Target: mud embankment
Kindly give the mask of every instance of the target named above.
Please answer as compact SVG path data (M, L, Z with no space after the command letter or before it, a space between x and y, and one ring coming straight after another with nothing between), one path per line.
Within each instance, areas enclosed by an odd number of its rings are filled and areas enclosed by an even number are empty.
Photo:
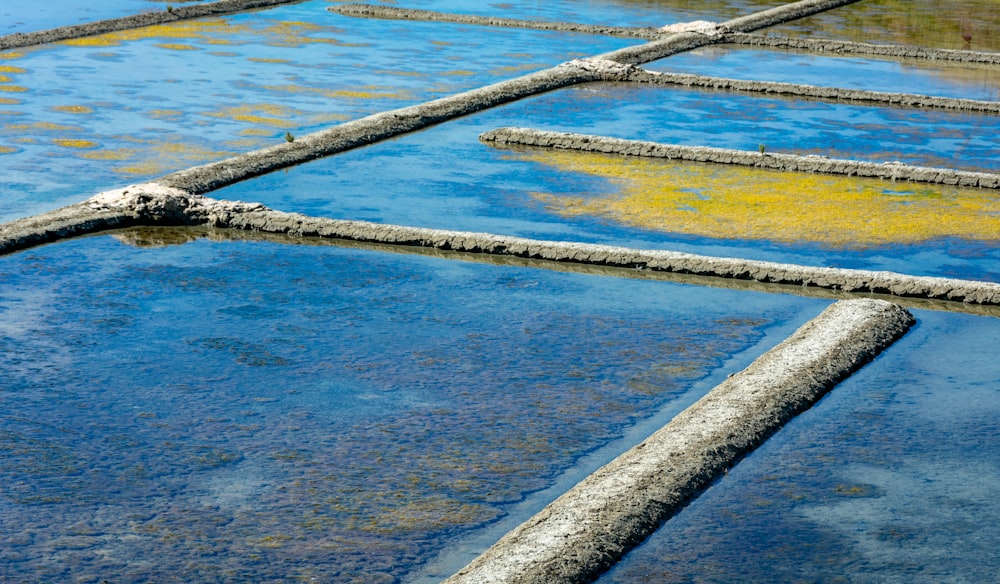
M539 240L482 233L454 231L321 218L272 210L260 204L217 200L155 183L148 183L99 194L87 201L40 215L0 225L0 255L67 237L122 227L145 225L203 226L285 235L297 238L315 238L442 250L471 254L528 259L539 262L628 269L728 279L829 290L847 294L871 294L993 306L1000 305L1000 284L943 278L905 275L891 272L814 267L732 258L721 258L661 250L643 250L614 246Z
M499 147L523 146L687 161L738 165L769 170L828 174L989 189L1000 189L1000 174L915 166L894 162L879 163L822 157L813 155L806 156L778 153L767 153L707 147L696 147L582 134L546 131L524 128L501 128L483 133L480 138L483 142Z
M940 49L910 46L892 45L882 45L825 39L798 38L780 35L731 32L726 34L722 42L745 46L804 51L821 54L887 57L897 59L914 59L986 64L1000 64L1000 53L982 52L967 50Z
M328 7L330 12L353 17L398 20L409 20L435 22L446 22L460 24L566 32L630 38L653 39L663 35L657 29L646 27L627 27L559 22L515 19L440 12L436 11L352 3Z
M797 414L808 408L835 386L902 336L915 323L911 314L894 304L875 300L855 300L837 302L741 372L732 376L651 436L587 478L506 536L458 573L446 580L446 584L518 583L523 584L573 584L593 581L715 480Z
M674 86L734 92L782 96L868 105L929 109L991 114L1000 114L1000 102L913 94L839 88L787 83L732 79L698 75L649 71L635 66L626 75L618 75L608 81L626 81L654 85Z

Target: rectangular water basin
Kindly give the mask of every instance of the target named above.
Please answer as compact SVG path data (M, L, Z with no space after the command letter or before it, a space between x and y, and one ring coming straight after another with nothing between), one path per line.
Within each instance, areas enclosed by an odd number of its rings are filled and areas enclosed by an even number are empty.
M918 326L869 366L841 384L812 409L793 420L631 554L599 582L603 584L699 582L900 582L921 583L990 581L1000 568L995 542L1000 538L1000 461L996 454L1000 392L995 381L1000 374L993 348L1000 339L1000 320L987 318L917 311Z
M395 582L436 555L511 515L519 521L548 502L522 506L528 496L554 485L590 454L615 443L620 453L630 427L674 413L711 388L704 381L721 366L739 369L826 305L826 301L507 266L336 247L206 239L165 247L195 237L188 232L137 232L72 240L0 259L0 453L0 575L12 580L98 582L110 574L129 581L185 581L315 579L325 582ZM593 468L617 453L585 462Z

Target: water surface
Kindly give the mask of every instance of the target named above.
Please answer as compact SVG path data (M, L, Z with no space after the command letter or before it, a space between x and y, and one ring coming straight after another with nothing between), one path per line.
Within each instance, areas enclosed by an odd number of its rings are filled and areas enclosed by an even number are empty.
M988 582L1000 567L994 544L1000 536L1000 507L997 503L1000 468L995 446L1000 436L996 422L1000 409L999 374L992 348L1000 338L1000 320L918 311L919 325L876 361L840 385L818 405L793 420L604 577L601 584L639 583L820 581L827 582Z
M5 374L0 389L0 532L0 576L13 581L99 581L110 574L132 581L199 581L313 578L326 582L391 582L419 568L426 560L513 513L519 521L548 501L517 507L530 495L552 485L588 454L622 439L633 425L689 403L710 387L699 382L722 364L739 369L767 347L756 347L770 329L795 326L823 310L825 301L479 264L334 247L202 240L167 248L134 248L111 236L79 239L0 259L0 362ZM155 236L118 236L122 241L160 243Z

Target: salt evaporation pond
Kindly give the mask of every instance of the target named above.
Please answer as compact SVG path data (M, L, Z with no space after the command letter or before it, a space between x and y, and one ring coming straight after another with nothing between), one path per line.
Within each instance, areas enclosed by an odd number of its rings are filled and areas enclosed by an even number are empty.
M122 17L154 10L164 10L169 5L178 6L185 4L206 2L209 0L100 0L100 2L91 2L80 0L47 0L43 2L34 2L15 0L6 0L0 10L0 35L30 32L65 26L87 23L99 20Z
M1000 468L996 447L999 439L1000 393L996 381L1000 374L994 348L1000 335L998 319L917 311L918 326L873 363L837 387L814 408L795 418L600 580L600 584L660 584L682 582L871 582L920 583L992 581L1000 569L995 543L1000 539L1000 507L997 503Z
M283 141L288 131L294 137L374 113L426 101L553 66L567 60L640 42L632 40L537 31L350 18L327 12L325 3L310 2L221 18L201 19L0 53L0 157L5 171L0 179L0 220L9 220L78 201L94 193Z
M409 0L396 6L444 12L517 19L553 21L633 27L661 27L673 23L707 19L720 21L726 20L784 4L785 0L712 0L693 3L688 0L658 0L654 2L638 2L615 0L559 0L548 2L538 2L534 0L522 0L482 3L465 0ZM369 4L379 4L379 2L365 2Z
M135 248L109 236L80 239L0 258L0 357L5 376L0 396L0 485L0 572L6 579L98 581L110 574L129 580L204 581L245 577L264 580L315 577L325 582L395 581L437 553L503 517L529 494L547 487L588 453L617 441L636 422L682 408L711 386L698 382L743 350L726 368L741 368L768 346L756 346L772 328L784 334L821 311L826 301L452 261L447 259L321 246L203 240L166 248Z
M830 56L792 51L762 50L720 45L700 48L648 64L644 67L651 70L759 81L767 81L875 91L994 101L1000 97L1000 72L996 66L912 59L908 60L850 56Z
M500 126L515 125L699 145L732 146L755 150L759 140L809 152L852 129L857 136L840 138L844 149L866 147L874 156L890 150L910 153L912 158L937 159L945 139L932 134L948 134L950 126L930 123L940 114L753 98L747 96L619 85L595 84L544 95L408 136L228 187L216 193L222 199L259 201L274 208L319 216L448 229L500 233L542 239L560 239L647 248L666 248L695 253L815 265L899 271L913 274L1000 280L1000 232L975 240L950 235L902 243L858 245L856 241L834 243L801 239L790 242L772 238L707 237L672 231L668 222L662 230L627 225L608 217L560 214L550 197L615 197L623 188L613 180L631 178L598 176L551 159L547 153L498 150L478 142L478 134ZM908 192L948 192L952 189L876 181L889 197L906 197ZM976 212L997 212L988 191L978 191ZM982 158L990 157L992 137L980 131ZM992 120L969 115L969 131L976 131L974 121ZM802 179L796 175L786 188L793 193ZM850 126L860 115L875 123ZM902 123L912 123L912 130L903 137ZM934 219L926 213L916 219L925 222ZM822 224L824 216L810 219Z
M906 45L957 50L1000 51L1000 17L994 0L964 0L959 3L948 0L866 0L858 3L803 19L769 28L767 32L846 40L864 43Z

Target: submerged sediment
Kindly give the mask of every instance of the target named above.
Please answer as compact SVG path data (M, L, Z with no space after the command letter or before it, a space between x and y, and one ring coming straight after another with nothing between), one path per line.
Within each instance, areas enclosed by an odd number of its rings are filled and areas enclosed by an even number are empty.
M508 534L458 573L446 580L446 584L518 583L523 584L573 584L592 581L650 534L766 438L902 336L915 321L907 311L891 303L870 299L837 302L798 330L794 335L718 386L654 434L590 476Z

